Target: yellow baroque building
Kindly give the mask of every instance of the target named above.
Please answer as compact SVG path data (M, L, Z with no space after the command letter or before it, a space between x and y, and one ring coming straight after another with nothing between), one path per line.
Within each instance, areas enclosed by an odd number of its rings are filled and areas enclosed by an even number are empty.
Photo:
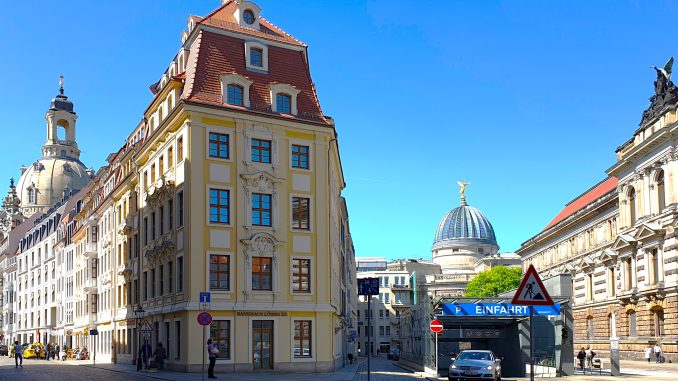
M83 199L77 217L76 248L84 258L83 268L88 268L78 294L94 317L75 320L82 323L72 334L85 334L96 326L98 359L120 362L136 362L140 338L148 339L154 348L161 342L168 352L167 368L184 371L200 371L207 345L196 316L207 306L214 320L205 333L218 343L217 371L246 371L264 369L279 371L332 371L346 364L348 353L356 354L352 339L355 323L356 297L355 262L346 206L341 191L345 187L334 120L322 114L308 64L307 46L259 16L262 10L252 2L227 1L205 18L190 16L181 47L159 81L151 87L154 98L123 148L108 157L108 166L100 170ZM211 292L211 305L203 306L199 299L200 292ZM139 324L152 327L152 333L140 332Z

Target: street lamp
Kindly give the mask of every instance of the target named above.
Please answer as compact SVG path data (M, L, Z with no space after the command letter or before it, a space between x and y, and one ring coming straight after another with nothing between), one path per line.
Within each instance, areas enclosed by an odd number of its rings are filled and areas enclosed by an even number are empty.
M143 315L145 312L141 304L138 304L137 307L134 312L136 319L138 334L138 344L137 353L138 351L137 361L136 366L137 364L137 371L141 370L142 363L141 354L141 331L140 320Z

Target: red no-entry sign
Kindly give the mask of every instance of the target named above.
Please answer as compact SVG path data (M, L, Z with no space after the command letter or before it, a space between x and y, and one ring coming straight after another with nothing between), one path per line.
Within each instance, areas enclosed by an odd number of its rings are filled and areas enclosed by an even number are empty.
M430 324L430 330L435 333L438 333L443 331L443 324L438 320L432 320Z

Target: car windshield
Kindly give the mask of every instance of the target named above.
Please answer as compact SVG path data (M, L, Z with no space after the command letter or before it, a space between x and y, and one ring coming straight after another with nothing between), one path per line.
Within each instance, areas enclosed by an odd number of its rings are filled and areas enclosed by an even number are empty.
M458 360L492 360L492 357L490 353L486 352L485 352L464 351L459 355Z

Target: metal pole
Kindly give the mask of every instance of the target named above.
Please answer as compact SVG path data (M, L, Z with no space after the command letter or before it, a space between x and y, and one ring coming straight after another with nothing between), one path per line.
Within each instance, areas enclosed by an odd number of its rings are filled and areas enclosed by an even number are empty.
M534 381L534 352L533 348L534 344L533 335L533 306L530 306L530 381Z
M138 343L137 352L137 371L140 371L142 366L141 365L141 344L140 319L138 316L137 318Z
M439 372L438 363L438 332L434 332L435 336L435 367L436 375L437 377Z
M372 380L371 379L371 301L372 295L367 295L368 301L368 317L367 338L368 336L367 349L366 347L368 357L367 362L367 371L368 381Z
M94 342L93 347L93 365L97 364L96 363L96 340L97 336L96 335L92 336L94 337L93 342Z
M203 349L202 354L202 373L201 371L202 376L202 380L204 381L205 377L205 349ZM206 326L203 326L203 341L202 339L203 344L203 346L206 341L206 337L205 339L206 333Z

